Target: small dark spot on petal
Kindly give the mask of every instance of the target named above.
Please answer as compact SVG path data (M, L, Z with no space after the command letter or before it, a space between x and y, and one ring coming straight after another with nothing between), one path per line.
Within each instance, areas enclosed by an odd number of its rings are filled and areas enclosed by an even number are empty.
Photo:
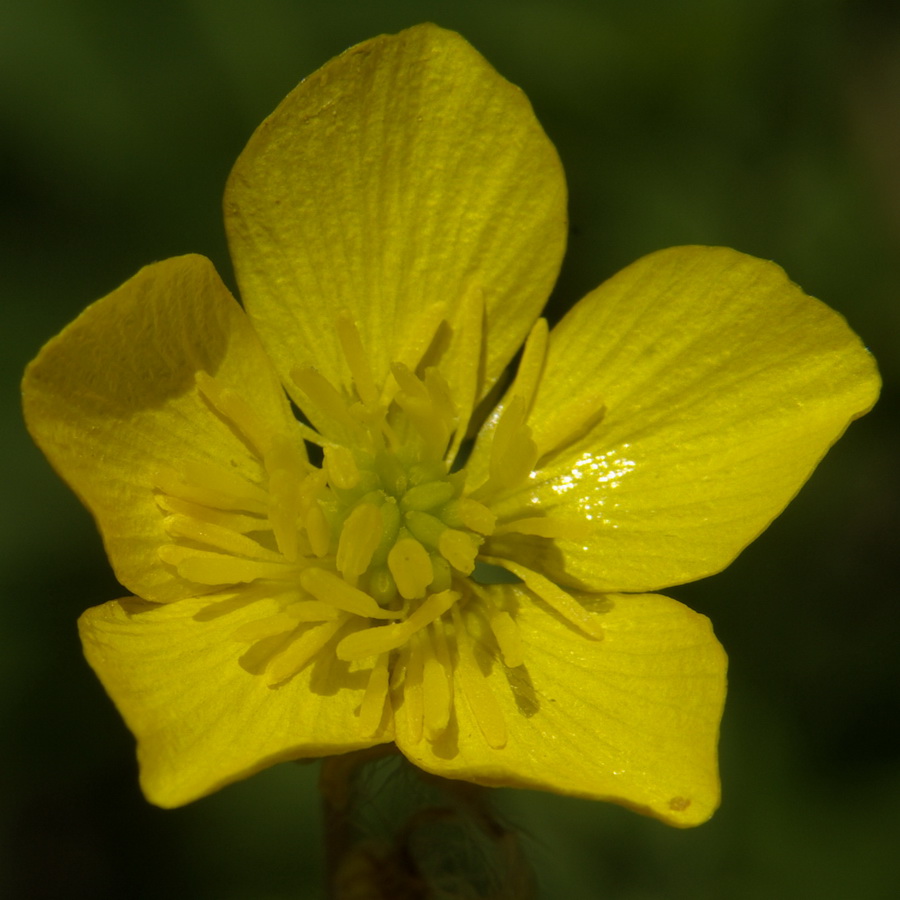
M668 801L668 805L671 810L680 812L683 811L689 807L691 803L691 798L680 797L674 797Z

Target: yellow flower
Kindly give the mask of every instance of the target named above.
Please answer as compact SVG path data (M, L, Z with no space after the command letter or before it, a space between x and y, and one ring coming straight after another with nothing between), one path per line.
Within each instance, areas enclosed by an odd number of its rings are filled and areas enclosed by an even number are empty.
M324 756L393 741L414 764L441 776L615 801L681 826L708 819L720 798L715 750L725 689L725 657L705 618L652 591L719 572L780 512L849 422L872 407L879 387L875 364L842 318L792 285L777 266L726 249L693 247L665 250L640 260L582 299L551 333L538 315L558 272L566 235L565 183L557 156L523 96L457 35L426 25L355 46L302 83L258 129L234 168L225 193L226 225L244 309L234 301L207 259L192 255L153 264L91 307L43 349L24 379L25 416L37 443L97 518L115 573L134 596L88 610L80 622L86 655L138 740L143 790L161 807L184 804L280 760ZM525 349L509 384L503 375L522 343Z

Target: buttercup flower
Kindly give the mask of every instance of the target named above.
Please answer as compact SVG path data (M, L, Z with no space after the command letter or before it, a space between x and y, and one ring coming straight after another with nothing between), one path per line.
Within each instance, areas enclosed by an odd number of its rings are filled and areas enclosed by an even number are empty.
M841 317L794 286L777 266L725 249L684 246L642 258L580 301L551 332L538 316L558 273L566 236L565 185L558 158L523 96L460 37L428 24L353 47L298 86L254 134L231 174L225 193L225 219L243 310L204 257L186 256L153 264L89 309L44 348L25 376L27 425L44 452L95 515L118 580L135 595L88 610L79 622L86 655L137 739L143 790L159 806L181 805L281 760L331 755L392 741L417 767L448 778L541 789L618 802L680 826L704 822L719 803L716 742L725 689L725 656L706 619L655 591L720 571L780 512L850 421L872 407L879 389L875 364ZM520 347L525 347L511 377L503 376Z

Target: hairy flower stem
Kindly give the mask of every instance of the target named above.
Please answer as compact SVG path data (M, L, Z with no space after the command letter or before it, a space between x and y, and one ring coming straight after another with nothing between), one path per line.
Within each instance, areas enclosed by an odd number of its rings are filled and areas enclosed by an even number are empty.
M320 780L324 825L328 898L332 900L455 900L459 898L493 900L535 897L534 880L517 833L508 829L495 815L487 790L481 786L429 776L412 766L389 745L323 759Z

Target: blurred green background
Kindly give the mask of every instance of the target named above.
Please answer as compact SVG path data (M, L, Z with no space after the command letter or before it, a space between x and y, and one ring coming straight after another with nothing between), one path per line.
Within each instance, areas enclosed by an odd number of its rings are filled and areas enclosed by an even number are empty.
M83 608L119 595L90 519L32 446L20 422L18 384L22 368L48 337L147 262L191 251L207 254L230 280L219 206L226 174L250 133L297 81L351 44L428 19L461 32L530 97L568 172L572 217L569 255L554 302L560 310L635 257L664 246L692 242L729 245L782 263L793 279L843 313L878 357L887 386L875 412L852 427L787 512L723 575L670 592L711 617L731 659L731 688L722 736L723 807L709 824L684 833L614 807L540 794L497 792L505 818L525 831L544 897L571 898L823 898L867 900L900 896L900 672L898 598L898 352L900 340L900 3L825 0L526 0L347 2L343 0L6 0L0 20L0 253L5 514L0 519L0 896L15 898L202 898L256 900L321 896L322 867L314 765L282 765L182 810L163 812L145 804L137 789L132 741L80 654L74 622Z

